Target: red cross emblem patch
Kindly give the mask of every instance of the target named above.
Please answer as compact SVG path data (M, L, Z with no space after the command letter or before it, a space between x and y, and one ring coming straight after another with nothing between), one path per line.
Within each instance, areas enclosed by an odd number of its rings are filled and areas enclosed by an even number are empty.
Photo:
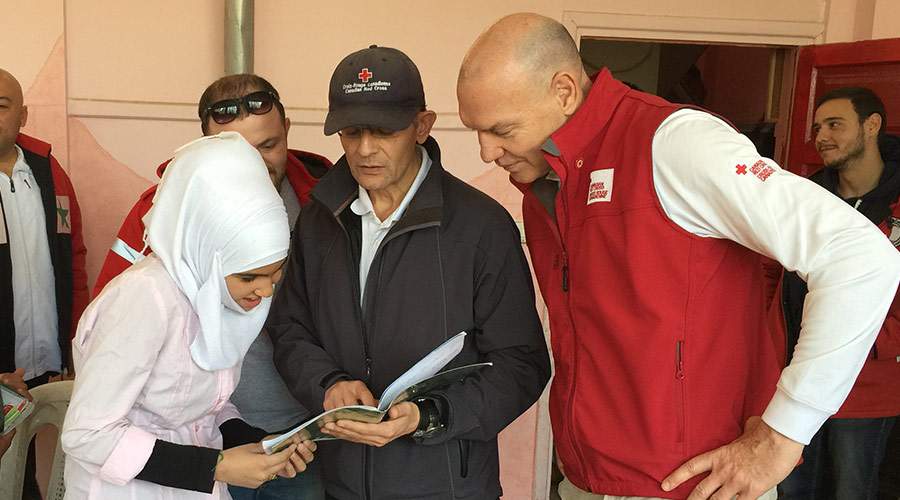
M368 68L363 68L359 74L358 75L359 79L364 83L367 83L374 75L370 72Z
M739 164L735 166L736 170L736 174L739 175L746 175L747 173L747 166L743 164Z

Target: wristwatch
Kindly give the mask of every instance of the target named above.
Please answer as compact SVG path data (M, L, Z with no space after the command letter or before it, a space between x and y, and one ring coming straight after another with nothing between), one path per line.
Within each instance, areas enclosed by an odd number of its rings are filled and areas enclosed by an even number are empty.
M423 397L412 401L419 408L420 418L417 429L412 434L412 438L419 440L429 438L437 434L445 429L445 425L441 420L441 415L436 403L432 398Z

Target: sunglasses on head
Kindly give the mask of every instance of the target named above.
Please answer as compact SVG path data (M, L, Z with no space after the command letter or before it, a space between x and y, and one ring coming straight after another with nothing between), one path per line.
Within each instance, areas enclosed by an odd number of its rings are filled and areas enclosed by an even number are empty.
M227 99L216 102L207 107L204 111L205 117L210 117L218 124L226 124L232 122L241 115L242 107L248 114L261 115L267 114L272 109L273 105L281 106L278 96L270 91L257 91L238 98Z

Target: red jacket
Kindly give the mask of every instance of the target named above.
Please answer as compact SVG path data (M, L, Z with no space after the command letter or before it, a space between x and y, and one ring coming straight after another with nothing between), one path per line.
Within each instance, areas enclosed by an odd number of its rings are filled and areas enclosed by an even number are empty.
M683 230L665 215L653 186L651 144L656 129L678 106L626 87L603 70L581 107L545 146L545 156L560 179L560 190L555 200L556 223L536 195L537 185L521 185L526 238L541 291L549 310L551 339L556 371L550 397L550 411L557 452L568 480L583 490L613 495L686 498L699 478L667 494L660 489L661 480L690 458L730 442L739 436L748 417L761 414L773 394L779 373L766 323L764 286L758 255L729 240L698 237Z
M880 418L900 415L900 291L898 291L876 339L875 344L849 395L833 418ZM885 171L877 188L860 199L857 209L874 222L900 251L900 139L889 136L881 140L881 150L885 163ZM799 327L799 318L806 289L797 277L782 277L782 269L777 263L767 262L766 271L771 283L778 286L771 295L779 300L772 300L769 316L773 338L782 364L786 364L789 344L794 344ZM836 194L836 175L833 171L821 170L810 179ZM789 334L786 321L790 321L794 326ZM785 294L785 285L792 291ZM786 305L791 314L785 314Z
M122 253L135 255L143 250L144 255L149 254L150 248L144 249L143 239L144 227L142 218L150 209L158 185L154 185L144 192L125 218L117 235L117 239L107 254L93 290L95 296L99 294L108 282L128 268L134 262L123 257ZM301 206L306 204L309 200L310 193L320 177L331 167L331 162L326 157L303 151L289 150L285 174L300 202ZM161 177L170 160L167 160L158 167L157 174Z
M48 240L56 290L59 339L63 365L70 368L70 347L78 321L88 302L87 276L85 268L86 250L83 240L80 210L71 181L52 154L50 144L20 133L15 142L22 150L40 188L44 204ZM14 353L15 331L14 333L11 269L8 245L0 244L0 354L0 372L13 371L15 367ZM3 217L2 203L0 203L0 218ZM6 227L0 219L0 230ZM4 244L8 238L0 238ZM44 193L53 193L49 198Z

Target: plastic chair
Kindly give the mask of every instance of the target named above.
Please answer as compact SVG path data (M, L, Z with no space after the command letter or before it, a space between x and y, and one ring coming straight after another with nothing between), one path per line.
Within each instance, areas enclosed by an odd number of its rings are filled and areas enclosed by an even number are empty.
M49 424L57 428L60 436L74 381L61 381L42 385L30 390L35 402L35 407L31 415L16 428L16 434L9 448L0 462L0 499L20 499L22 494L25 468L29 444L36 432L41 426ZM65 495L64 476L65 457L58 437L45 500L63 500Z

